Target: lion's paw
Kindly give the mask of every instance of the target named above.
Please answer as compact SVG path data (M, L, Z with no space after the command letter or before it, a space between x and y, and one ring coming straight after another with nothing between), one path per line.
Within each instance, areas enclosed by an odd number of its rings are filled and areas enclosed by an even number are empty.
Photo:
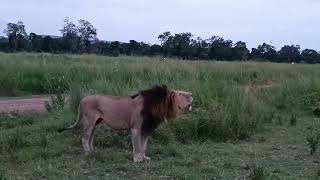
M134 162L142 162L144 160L143 156L136 156L133 158Z

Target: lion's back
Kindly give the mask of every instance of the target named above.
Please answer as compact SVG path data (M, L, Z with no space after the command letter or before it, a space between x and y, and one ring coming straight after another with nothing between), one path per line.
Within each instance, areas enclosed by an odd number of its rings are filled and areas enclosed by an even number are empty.
M87 96L81 100L80 107L81 113L103 119L108 125L114 129L127 129L130 127L132 114L138 109L138 104L134 103L135 102L131 97L121 96Z
M107 111L114 110L119 109L117 110L123 109L130 110L132 106L132 98L129 96L107 96L91 95L93 96L88 96L84 97L80 102L80 105L81 109L93 109L101 111Z

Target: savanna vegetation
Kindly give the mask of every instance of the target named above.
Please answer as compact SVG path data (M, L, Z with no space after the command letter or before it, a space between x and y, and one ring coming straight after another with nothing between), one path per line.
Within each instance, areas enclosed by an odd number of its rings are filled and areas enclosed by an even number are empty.
M60 102L51 107L51 113L0 115L0 179L123 179L127 178L140 179L308 179L318 179L320 175L319 157L320 131L319 113L320 99L320 65L244 62L226 62L186 61L175 59L168 59L131 56L110 57L106 56L33 53L0 53L0 96L56 95L52 102L68 96L70 101L66 104ZM95 152L88 156L84 156L80 140L80 132L76 129L59 133L58 130L73 123L75 119L75 110L80 97L91 94L130 95L141 90L156 84L165 84L173 88L191 91L194 98L193 111L186 113L174 122L161 125L152 138L146 153L152 158L150 162L133 163L131 157L131 148L130 133L114 131L102 124L98 127L95 141L96 147Z
M149 57L158 56L179 59L219 61L262 61L292 63L307 63L311 64L320 63L320 55L317 50L309 49L303 49L298 45L286 45L278 50L273 46L264 42L256 48L248 49L246 43L242 41L234 42L231 40L215 35L205 39L200 37L195 37L189 32L172 34L171 32L165 32L159 35L158 40L162 43L158 44L153 44L131 40L128 42L98 40L98 31L89 21L82 19L75 23L67 17L60 31L61 36L39 35L32 33L28 34L24 23L20 21L16 23L8 23L3 32L6 34L6 37L0 37L0 51L9 52L19 52L23 51L32 52L63 53L69 53L78 54L87 53L110 56L119 56L123 55L130 56L145 56Z

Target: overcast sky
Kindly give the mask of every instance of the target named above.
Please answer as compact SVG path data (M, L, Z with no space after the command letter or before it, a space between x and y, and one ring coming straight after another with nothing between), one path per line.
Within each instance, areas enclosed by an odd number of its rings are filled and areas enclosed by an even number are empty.
M1 34L7 22L16 22L20 20L24 22L28 33L33 32L39 34L60 35L59 29L63 26L63 20L66 16L75 21L82 18L90 21L98 30L98 38L105 40L116 40L125 42L131 39L153 43L159 43L157 37L161 33L169 30L174 33L185 32L190 32L195 36L199 36L203 38L208 38L213 35L217 35L235 41L245 41L249 48L255 47L263 42L266 42L279 48L286 44L299 44L303 49L308 48L320 50L320 0L85 0L1 0L0 5L0 24Z

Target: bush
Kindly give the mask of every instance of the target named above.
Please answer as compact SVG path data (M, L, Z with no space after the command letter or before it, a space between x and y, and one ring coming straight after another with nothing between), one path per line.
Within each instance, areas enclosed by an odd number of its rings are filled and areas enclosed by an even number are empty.
M46 108L48 112L60 111L63 110L65 103L66 97L64 94L65 91L68 90L69 86L67 81L65 77L64 76L60 76L54 77L49 76L47 79L48 90L47 90L50 94L54 94L56 95L51 95L50 101L46 101L45 104L45 108Z
M69 90L69 80L63 75L59 76L55 75L48 75L46 78L46 91L51 94L62 94L66 91Z
M315 153L319 146L320 142L320 131L317 129L319 128L309 127L306 130L305 134L306 140L306 142L310 149L310 154L313 155Z
M55 96L51 96L50 101L45 101L45 107L48 112L52 112L59 111L63 110L65 103L65 96L59 93Z
M250 176L249 174L250 179L255 180L263 180L267 179L268 175L268 173L263 167L256 164L252 164L249 168L250 168Z
M204 140L208 139L222 141L226 141L230 139L236 140L240 139L240 140L248 138L260 128L262 123L270 121L272 114L271 108L265 104L264 104L249 96L242 94L236 89L232 91L227 91L223 93L225 98L214 101L208 107L202 108L196 108L191 114L181 118L171 126L176 137L181 142L185 142L189 140Z

